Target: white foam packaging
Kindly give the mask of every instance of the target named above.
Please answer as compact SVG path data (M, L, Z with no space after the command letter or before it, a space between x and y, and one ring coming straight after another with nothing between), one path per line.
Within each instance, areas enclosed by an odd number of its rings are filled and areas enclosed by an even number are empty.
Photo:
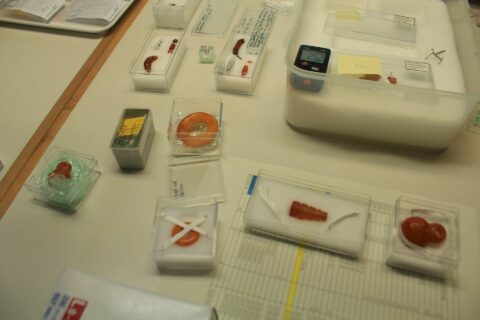
M201 0L155 0L152 4L152 9L155 22L156 26L162 28L173 28L184 29L188 24L191 18L199 4Z
M299 0L295 14L295 21L286 57L287 69L286 110L285 117L290 126L299 131L316 134L332 134L358 139L437 150L446 149L462 129L480 96L480 61L474 52L478 52L468 10L468 3L464 0L387 0L373 1L331 0L327 1ZM383 72L378 82L340 76L332 62L325 73L307 70L294 64L301 45L306 45L331 49L332 57L345 54L377 57L382 63ZM313 83L320 84L313 91L306 88ZM389 81L388 76L396 76L396 81ZM393 61L394 69L389 67Z
M248 191L249 199L244 215L244 221L246 229L299 243L305 245L339 253L353 257L360 257L365 240L370 204L370 196L346 190L341 190L313 181L308 181L286 176L276 173L261 170L252 180ZM323 211L327 214L326 220L322 221L304 217L311 211L308 207ZM301 210L293 209L293 202L301 203Z
M205 305L199 305L162 296L131 287L125 286L71 269L66 268L58 281L51 297L41 318L43 320L96 320L100 319L109 320L125 320L129 319L144 320L159 319L184 320L214 320L218 319L215 309Z

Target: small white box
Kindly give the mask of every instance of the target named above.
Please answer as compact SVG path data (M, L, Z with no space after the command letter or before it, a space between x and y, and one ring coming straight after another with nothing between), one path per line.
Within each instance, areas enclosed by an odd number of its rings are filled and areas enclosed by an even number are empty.
M171 28L184 29L188 24L193 14L197 8L201 0L155 0L152 5L153 15L155 22L156 26L162 28Z
M187 200L171 200L159 199L157 204L155 230L154 249L154 257L158 267L161 270L173 269L182 270L208 270L213 268L215 264L216 252L217 215L218 205L215 197L206 197Z
M387 261L389 265L400 268L407 269L430 275L442 277L447 277L451 271L455 270L459 260L458 209L439 204L406 197L400 197L396 203L395 221L392 230ZM432 233L437 240L431 240ZM435 225L435 229L431 228Z
M251 95L261 69L266 53L266 45L271 28L275 18L275 10L263 7L261 8L251 8L246 10L240 22L234 29L227 41L214 69L215 77L215 82L217 90Z
M199 4L201 0L155 0L152 5L152 8L156 26L163 28L177 28L182 29L186 27L192 16Z
M130 67L130 73L136 90L156 91L167 92L169 91L185 54L187 48L183 40L184 33L180 31L155 29L154 28L145 41L143 46L135 58Z
M277 174L260 171L258 175L253 177L248 193L250 195L244 216L244 220L246 228L273 236L343 254L354 257L360 257L366 235L366 231L370 202L369 196L331 188L314 182L285 177Z
M139 320L163 319L194 320L218 320L216 309L205 305L198 305L187 302L161 296L141 290L121 285L70 269L65 269L59 280L41 319L46 320L92 320L105 319L128 320L132 319Z

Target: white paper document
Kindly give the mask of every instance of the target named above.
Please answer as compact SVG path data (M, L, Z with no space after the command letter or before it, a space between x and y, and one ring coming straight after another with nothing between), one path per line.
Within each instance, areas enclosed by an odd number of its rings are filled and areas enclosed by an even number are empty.
M48 21L59 11L63 8L65 4L65 0L12 0L6 2L5 7L9 10L13 11L16 13L25 14L27 18L31 18L36 20L40 20L44 22Z
M95 24L98 23L111 23L127 4L127 1L123 0L81 0L72 5L67 14L65 19L71 21Z

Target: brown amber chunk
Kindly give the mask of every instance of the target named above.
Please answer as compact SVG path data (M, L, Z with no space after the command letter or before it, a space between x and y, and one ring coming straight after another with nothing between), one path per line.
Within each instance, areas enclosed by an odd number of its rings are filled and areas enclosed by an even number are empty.
M293 201L290 208L289 215L294 218L301 220L327 221L328 213L320 209L315 208L306 204L297 201Z
M380 80L381 76L377 74L366 74L359 78L365 80L376 81Z

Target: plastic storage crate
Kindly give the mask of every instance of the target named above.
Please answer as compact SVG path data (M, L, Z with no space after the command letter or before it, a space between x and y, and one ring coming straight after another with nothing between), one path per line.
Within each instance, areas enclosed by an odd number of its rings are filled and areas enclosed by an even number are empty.
M445 149L462 129L480 95L480 66L467 4L465 0L384 0L375 2L330 0L324 1L305 0L298 3L295 23L287 54L286 120L295 130L316 134L326 133L430 149ZM338 56L351 56L338 63Z

